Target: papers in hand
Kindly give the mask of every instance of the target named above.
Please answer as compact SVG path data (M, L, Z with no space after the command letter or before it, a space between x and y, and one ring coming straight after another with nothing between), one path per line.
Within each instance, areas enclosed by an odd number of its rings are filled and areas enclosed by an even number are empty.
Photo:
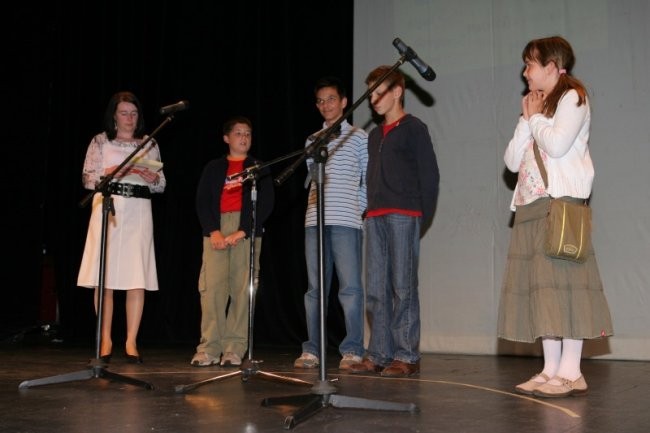
M132 161L132 166L138 168L144 169L145 168L155 172L160 171L163 167L163 163L160 161L149 159L145 159L141 157L135 157Z

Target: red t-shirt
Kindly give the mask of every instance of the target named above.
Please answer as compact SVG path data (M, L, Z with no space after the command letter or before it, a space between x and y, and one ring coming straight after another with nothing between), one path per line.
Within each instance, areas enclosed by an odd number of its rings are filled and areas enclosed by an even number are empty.
M220 205L221 213L241 211L242 207L242 188L241 177L229 181L226 179L221 196L221 201ZM243 171L244 159L238 160L233 160L228 157L228 167L226 177Z

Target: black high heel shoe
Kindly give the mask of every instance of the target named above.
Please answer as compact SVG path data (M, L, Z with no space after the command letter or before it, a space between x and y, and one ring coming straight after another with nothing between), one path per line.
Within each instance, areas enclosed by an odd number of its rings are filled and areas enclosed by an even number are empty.
M127 353L126 352L126 357L127 363L136 364L142 364L143 362L143 360L141 356L139 355L131 355Z
M110 361L112 357L112 353L110 353L106 355L102 355L99 357L100 361L106 364L110 363Z

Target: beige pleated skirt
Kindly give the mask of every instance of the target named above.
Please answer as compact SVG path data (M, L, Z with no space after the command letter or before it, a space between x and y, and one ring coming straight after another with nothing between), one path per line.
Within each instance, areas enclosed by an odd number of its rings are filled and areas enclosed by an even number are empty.
M549 204L549 198L541 198L530 204L517 207L500 299L498 323L498 338L520 342L533 342L540 337L558 337L576 339L593 339L614 335L608 304L604 292L593 247L585 263L580 264L565 260L548 258L544 253L543 246L547 229L545 219Z
M143 288L149 291L158 291L158 283L153 234L153 224L151 200L147 199L112 195L115 214L108 213L106 248L105 288L116 290L126 290ZM103 196L97 192L93 198L92 209L86 241L78 276L77 286L93 288L98 286L101 248L102 204Z

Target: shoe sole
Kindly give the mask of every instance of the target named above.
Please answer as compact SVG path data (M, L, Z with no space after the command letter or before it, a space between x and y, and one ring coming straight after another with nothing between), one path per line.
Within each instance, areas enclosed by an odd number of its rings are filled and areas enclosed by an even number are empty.
M546 393L535 390L532 393L534 396L548 398L560 398L574 396L583 396L587 394L588 388L583 390L571 390L567 392L563 393L553 394Z
M349 373L354 374L379 374L383 371L382 370L381 368L378 368L370 370L366 369L364 370L360 370L348 369Z
M533 391L530 391L515 387L515 391L520 394L527 395L533 395Z
M402 373L394 374L390 373L386 374L383 371L380 375L383 377L394 378L403 378L415 376L419 375L419 372L407 373Z
M194 362L190 364L195 367L208 367L213 365L217 365L218 363L219 362L215 362L204 364L202 364L198 362Z

